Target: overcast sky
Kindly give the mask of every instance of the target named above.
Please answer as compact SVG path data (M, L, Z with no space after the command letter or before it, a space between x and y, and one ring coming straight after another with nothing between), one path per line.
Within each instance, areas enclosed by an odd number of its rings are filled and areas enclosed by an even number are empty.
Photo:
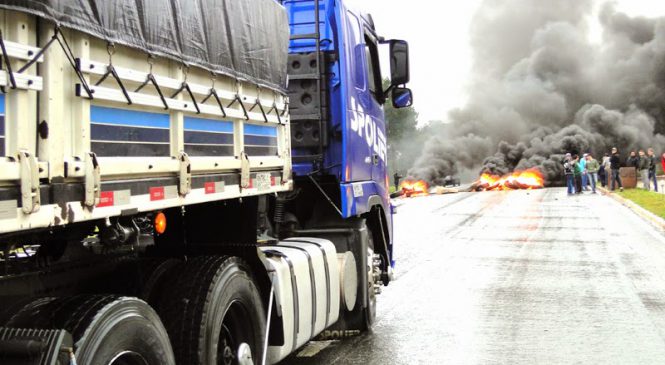
M420 115L419 122L423 123L432 120L445 120L448 110L461 106L465 103L465 83L469 75L471 63L468 34L471 18L482 0L447 1L439 0L348 0L357 9L362 9L372 14L379 33L389 39L393 38L406 40L410 43L411 61L411 86L415 96L415 106ZM665 0L617 0L617 9L632 15L643 15L652 16L665 15ZM599 31L597 26L595 36L599 38ZM558 1L556 0L532 0L536 1Z

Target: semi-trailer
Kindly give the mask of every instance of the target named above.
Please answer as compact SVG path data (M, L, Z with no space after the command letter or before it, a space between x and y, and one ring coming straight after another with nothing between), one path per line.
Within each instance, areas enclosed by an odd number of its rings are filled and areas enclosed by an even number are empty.
M410 106L408 43L379 37L371 16L348 7L342 0L90 0L85 2L0 0L0 364L275 364L317 336L343 338L370 329L376 314L376 295L391 281L394 264L384 105L389 95L395 108ZM382 47L387 48L389 75L382 75ZM390 88L382 90L383 77L390 78Z

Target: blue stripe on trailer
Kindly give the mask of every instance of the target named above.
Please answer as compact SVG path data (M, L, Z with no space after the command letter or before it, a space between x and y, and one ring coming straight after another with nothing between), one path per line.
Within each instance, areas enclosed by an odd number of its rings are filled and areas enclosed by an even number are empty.
M159 128L168 129L170 125L170 118L169 114L156 113L137 111L122 109L97 106L91 106L91 123L96 123L120 125L129 126L142 127Z
M192 156L232 156L234 150L233 146L234 136L234 123L227 121L210 119L191 117L184 117L184 134L185 152Z
M277 137L277 128L270 126L261 126L249 124L244 124L244 134L247 135L265 136L272 137Z
M201 118L189 117L184 117L184 129L187 131L214 132L221 133L234 133L234 127L232 122L226 121L217 120Z
M125 157L131 157L168 156L170 151L169 136L170 118L169 114L147 112L97 106L91 106L91 134L92 150L100 156Z
M5 114L5 96L4 94L0 94L0 114Z

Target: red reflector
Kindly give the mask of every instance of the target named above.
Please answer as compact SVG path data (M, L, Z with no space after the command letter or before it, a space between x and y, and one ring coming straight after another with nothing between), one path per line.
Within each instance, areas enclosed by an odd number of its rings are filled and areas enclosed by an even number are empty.
M98 204L97 203L97 207L104 207L113 206L114 204L114 192L112 191L108 191L104 192L100 192L100 200Z
M152 201L161 200L165 199L165 196L164 187L153 187L149 189L150 196L150 200Z

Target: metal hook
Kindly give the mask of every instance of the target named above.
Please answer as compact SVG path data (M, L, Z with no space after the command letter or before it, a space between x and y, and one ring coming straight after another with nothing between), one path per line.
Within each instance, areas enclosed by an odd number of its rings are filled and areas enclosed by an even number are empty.
M236 93L235 97L231 103L227 105L227 108L229 108L235 104L236 102L239 103L246 120L250 120L250 118L247 110L240 94L240 81L237 77L235 80L236 86Z
M183 83L185 83L187 82L189 67L187 64L183 63L182 69L183 77Z
M258 106L264 119L265 123L268 123L268 118L264 109L261 102L261 87L257 85L257 96L255 102L255 104L249 109L250 113L252 111Z
M160 87L159 86L155 77L153 73L154 56L148 53L147 61L149 65L149 72L147 75L145 80L134 92L138 93L146 86L150 83L153 85L158 94L163 105L165 110L169 110L169 106Z
M155 57L151 54L148 54L147 59L147 61L149 65L149 74L151 74L153 73L153 69L154 61Z
M116 53L115 44L112 42L108 42L107 45L107 52L109 56L109 65L112 65L112 58L115 53Z
M225 109L217 93L215 88L215 84L217 76L214 72L211 72L211 87L208 94L201 102L201 104L204 104L213 96L220 109L223 118L226 118L227 116Z
M183 82L182 82L180 87L170 98L174 98L184 90L187 91L188 94L196 110L196 113L199 114L201 113L200 109L191 89L187 82L187 76L189 67L185 64L183 62L182 72L184 76Z
M241 83L239 79L237 78L235 79L236 93L239 97L240 95L240 91Z
M282 124L281 114L280 113L277 104L277 93L273 91L272 93L273 97L273 101L272 108L265 114L269 114L273 111L274 111L278 121L278 124ZM286 108L286 104L285 103L284 108Z

